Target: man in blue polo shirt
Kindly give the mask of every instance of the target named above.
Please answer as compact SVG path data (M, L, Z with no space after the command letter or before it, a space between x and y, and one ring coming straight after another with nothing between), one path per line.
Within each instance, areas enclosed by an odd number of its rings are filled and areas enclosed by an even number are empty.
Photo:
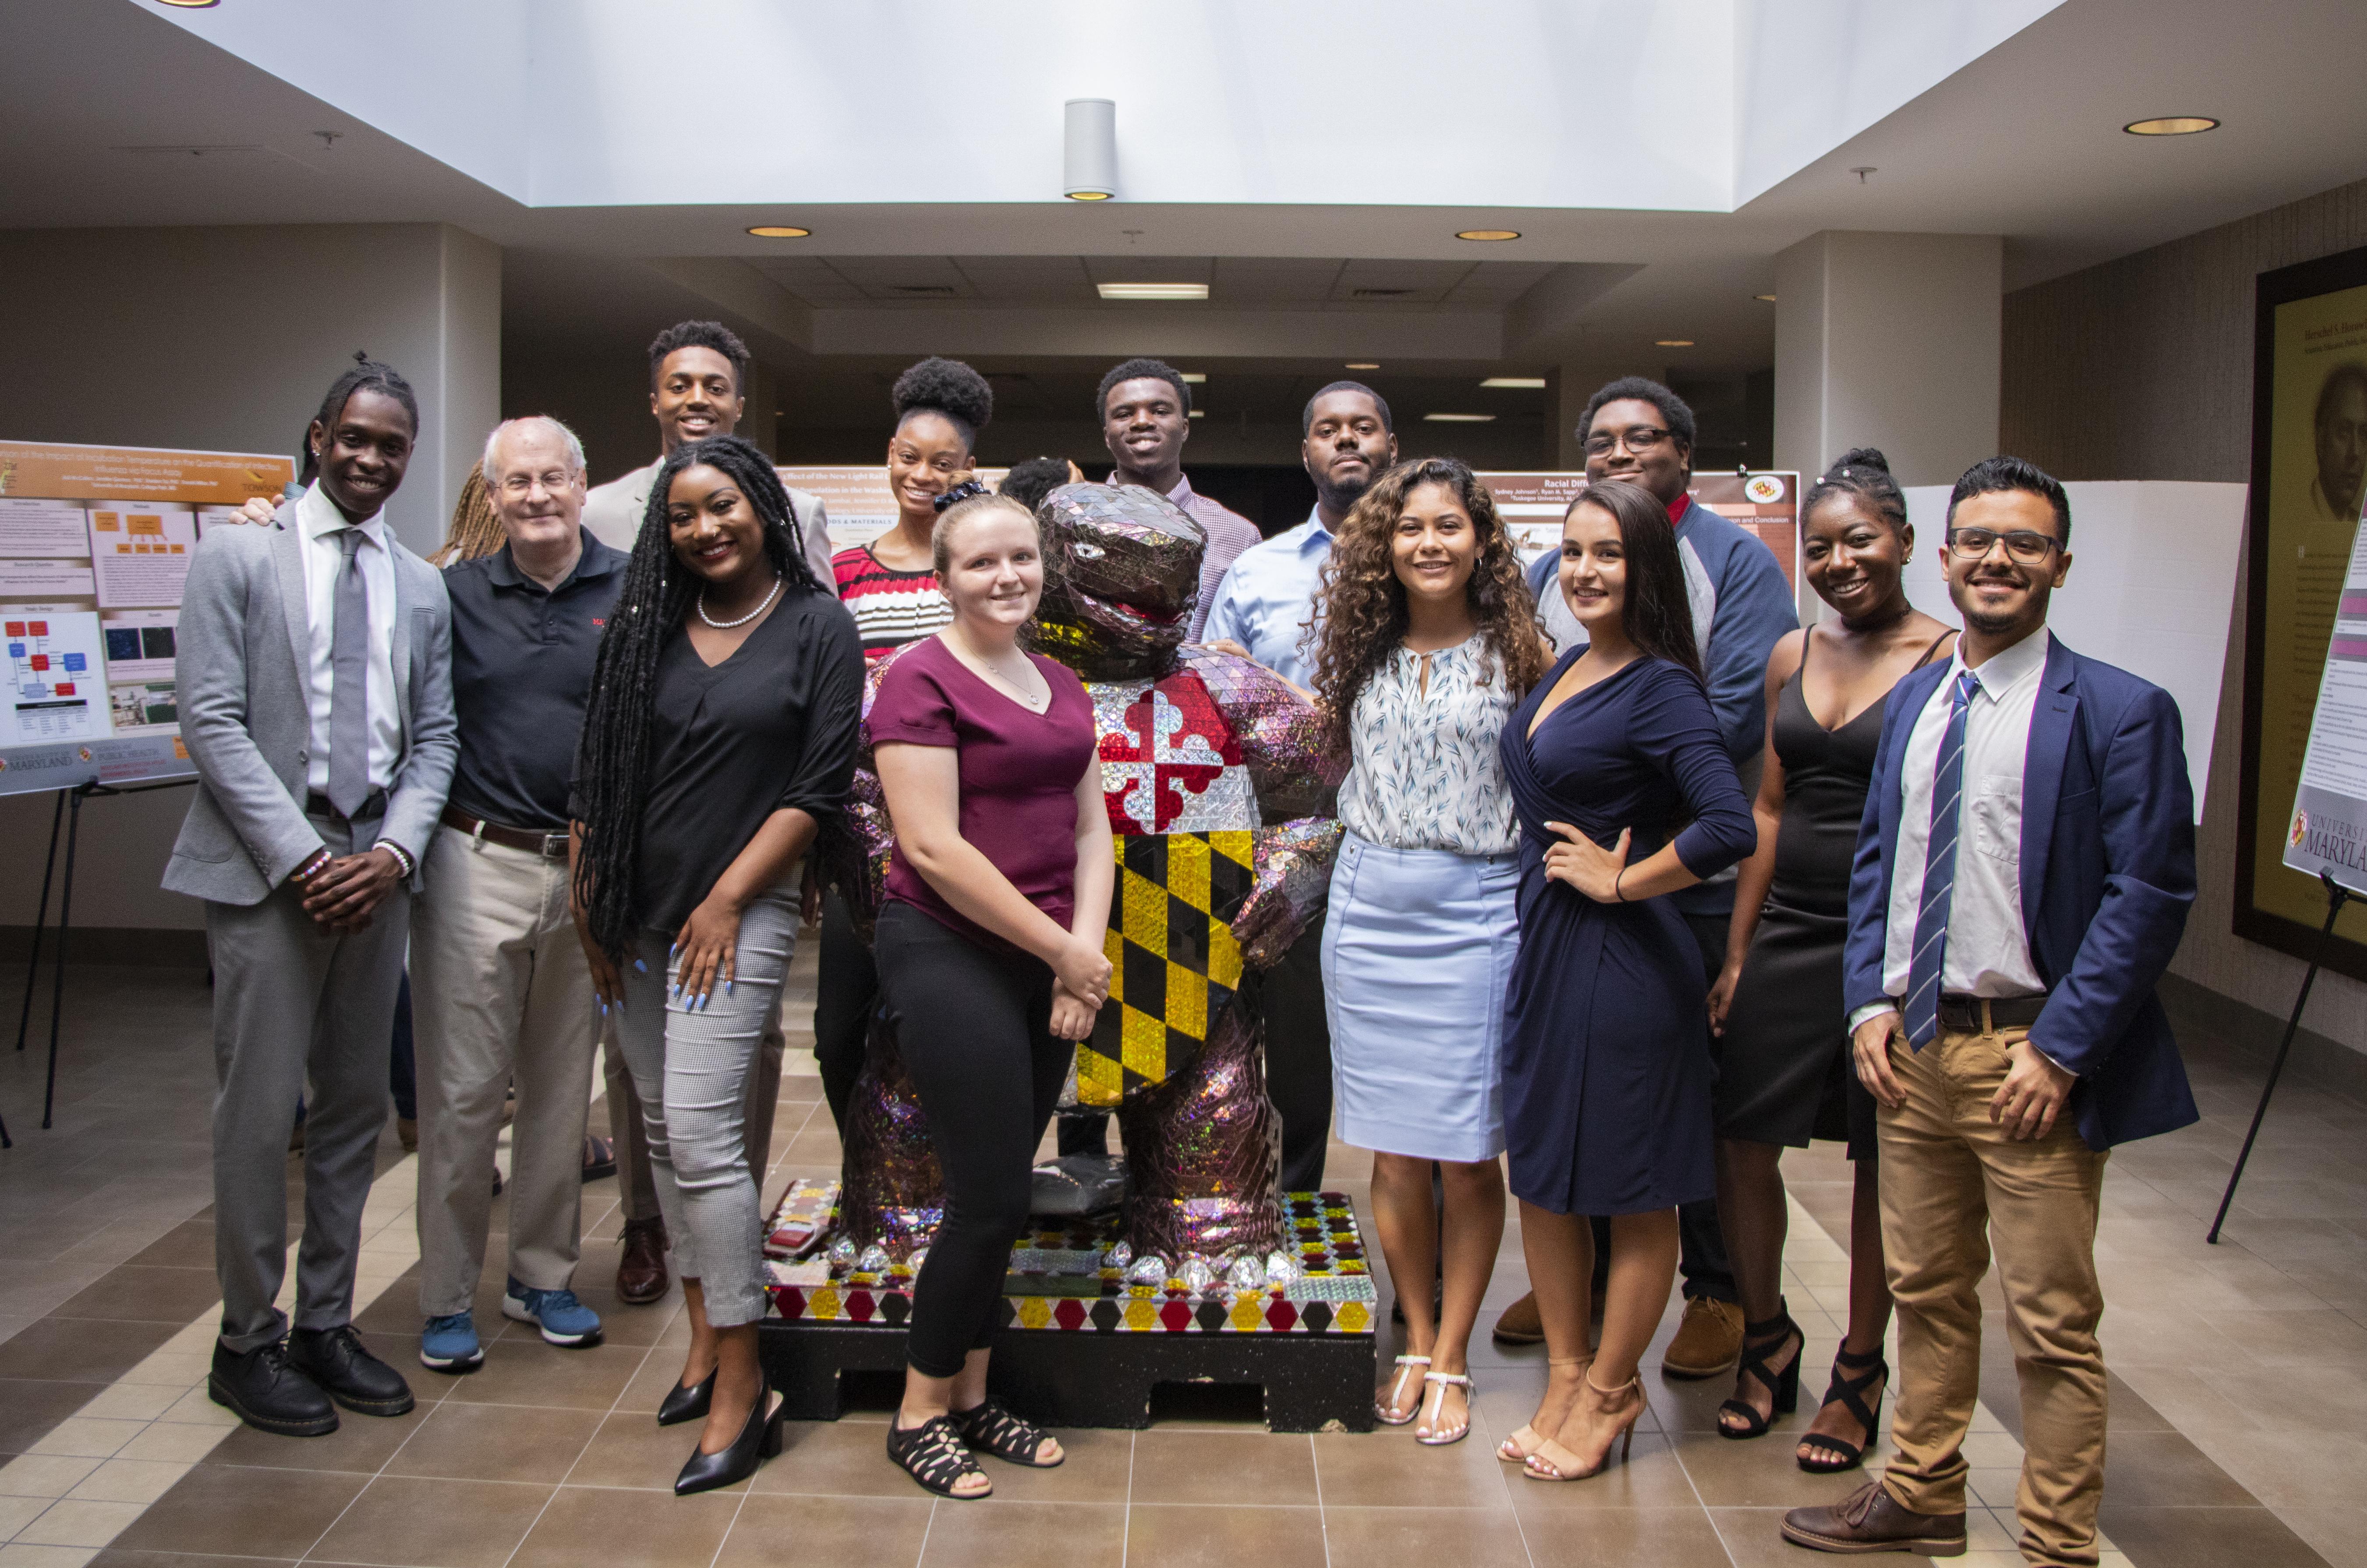
M1641 485L1663 503L1676 533L1695 632L1721 736L1747 791L1756 789L1765 734L1764 679L1774 642L1799 625L1792 592L1776 559L1757 536L1692 499L1689 490L1696 426L1691 408L1669 388L1639 376L1613 380L1591 396L1578 428L1590 481L1615 479ZM1744 1325L1714 1200L1705 1200L1680 1209L1685 1314L1662 1362L1664 1372L1685 1379L1713 1377L1736 1364ZM1704 966L1704 998L1724 964L1736 884L1732 873L1668 897L1693 933ZM1548 552L1529 569L1543 629L1559 650L1584 637L1557 587L1557 553ZM1533 1301L1526 1297L1507 1309L1494 1330L1498 1339L1523 1344L1543 1338Z
M451 1374L473 1370L484 1357L470 1311L488 1243L491 1195L483 1174L494 1158L506 1089L517 1090L508 1193L506 1316L535 1324L546 1342L568 1348L596 1344L602 1325L569 1288L579 1258L583 1147L600 1012L569 910L568 790L603 627L621 590L629 557L601 543L581 525L586 492L583 447L563 424L540 416L504 423L487 442L481 470L507 541L495 554L450 565L444 577L453 609L453 678L461 753L441 823L426 850L411 945L420 1113L418 1205L423 1365Z

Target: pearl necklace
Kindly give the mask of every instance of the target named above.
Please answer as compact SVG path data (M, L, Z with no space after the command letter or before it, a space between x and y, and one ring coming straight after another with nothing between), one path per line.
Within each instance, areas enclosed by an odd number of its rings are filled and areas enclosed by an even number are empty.
M718 629L731 629L745 625L764 613L781 591L785 579L777 575L774 585L760 604L746 615L732 620L719 621L709 615L705 606L705 592L703 587L697 597L696 607L700 618L712 627Z

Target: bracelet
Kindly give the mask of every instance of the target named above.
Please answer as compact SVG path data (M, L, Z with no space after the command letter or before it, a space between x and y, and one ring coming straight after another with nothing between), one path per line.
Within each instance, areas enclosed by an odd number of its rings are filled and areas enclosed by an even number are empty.
M1614 895L1616 901L1623 904L1626 902L1622 886L1625 872L1628 868L1623 865L1619 872L1614 876Z

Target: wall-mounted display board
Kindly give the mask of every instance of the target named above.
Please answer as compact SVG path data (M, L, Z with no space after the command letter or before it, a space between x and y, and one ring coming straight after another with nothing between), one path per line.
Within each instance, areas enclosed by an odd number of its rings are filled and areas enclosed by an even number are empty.
M818 496L823 502L829 520L832 551L866 544L893 526L899 513L884 465L838 467L821 466L783 468L778 470L785 484ZM984 467L972 471L972 477L993 489L1009 470Z
M0 795L99 784L118 785L187 777L195 772L180 739L175 682L175 637L184 581L201 531L253 496L276 497L294 475L290 458L275 456L0 441L0 667L6 682L0 706Z
M2305 959L2316 956L2327 898L2316 876L2286 863L2317 702L2344 598L2367 479L2367 248L2259 275L2256 287L2256 353L2240 798L2233 924L2234 933ZM2354 903L2343 911L2325 955L2327 967L2367 980L2367 908Z
M1754 532L1777 558L1796 597L1799 592L1799 476L1788 471L1747 471L1739 473L1696 473L1689 488L1696 502ZM1542 471L1538 472L1482 472L1476 475L1488 488L1501 513L1528 560L1557 546L1564 516L1571 501L1587 487L1583 472Z

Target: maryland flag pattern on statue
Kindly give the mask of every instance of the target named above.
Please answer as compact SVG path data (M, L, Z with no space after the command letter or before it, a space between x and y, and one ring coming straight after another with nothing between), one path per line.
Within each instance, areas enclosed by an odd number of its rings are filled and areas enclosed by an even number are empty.
M1114 968L1109 1001L1101 1009L1093 1034L1077 1048L1078 1093L1081 1103L1114 1108L1129 1091L1162 1081L1197 1055L1210 1026L1240 986L1243 960L1229 924L1252 886L1253 834L1247 830L1121 835L1115 840L1118 876L1105 950Z

